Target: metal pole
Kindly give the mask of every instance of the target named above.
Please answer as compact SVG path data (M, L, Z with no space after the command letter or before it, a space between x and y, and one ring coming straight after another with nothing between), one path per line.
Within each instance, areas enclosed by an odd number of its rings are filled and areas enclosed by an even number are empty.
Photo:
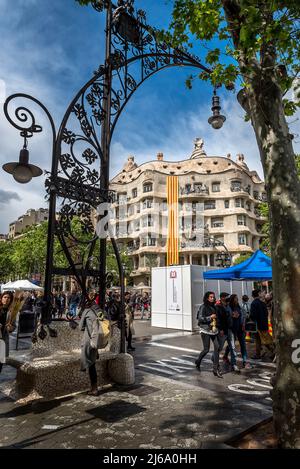
M112 5L110 0L107 7L106 26L106 40L105 63L105 74L103 100L104 118L101 130L101 139L102 155L100 173L100 188L104 190L106 194L108 194L109 186L109 168L110 146L110 132L111 110L111 96L112 74L112 69L110 61L111 47L111 35L112 13ZM105 309L106 277L106 238L100 238L100 264L99 269L100 273L99 284L100 308ZM106 211L103 216L107 215Z
M114 249L118 265L119 273L119 277L121 290L120 295L121 299L120 312L121 334L121 340L120 353L125 353L125 292L124 271L120 254L117 245L116 240L112 237L111 236L111 240L113 248Z

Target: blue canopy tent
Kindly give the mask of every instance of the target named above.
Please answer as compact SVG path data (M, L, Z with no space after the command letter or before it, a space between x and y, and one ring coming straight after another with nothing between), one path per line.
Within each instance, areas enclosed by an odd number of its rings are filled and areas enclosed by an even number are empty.
M203 273L203 277L208 280L211 279L236 280L254 280L259 281L268 280L272 280L272 262L270 258L261 251L257 250L250 258L243 262L237 265L228 268L208 271Z

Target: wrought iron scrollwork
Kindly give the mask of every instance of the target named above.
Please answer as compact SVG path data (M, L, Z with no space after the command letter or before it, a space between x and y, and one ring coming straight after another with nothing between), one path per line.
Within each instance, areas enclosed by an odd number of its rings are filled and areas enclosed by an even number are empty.
M106 48L107 52L104 64L99 67L90 80L76 95L66 112L57 135L53 120L47 108L35 98L24 94L13 95L5 102L4 111L9 122L17 129L25 140L42 130L31 109L22 105L16 108L12 117L8 107L14 98L25 98L40 106L47 115L51 124L53 137L53 146L51 176L46 179L46 186L49 196L49 222L47 252L45 290L49 299L51 291L51 275L58 274L75 276L85 296L87 293L87 277L92 276L96 282L101 277L101 286L103 290L111 281L110 275L105 274L105 246L102 239L99 244L95 231L95 209L103 202L110 202L114 196L109 190L109 147L115 126L122 111L133 94L143 82L157 72L166 68L181 65L193 66L210 74L210 70L203 66L199 58L190 54L186 50L172 47L159 39L158 31L146 24L146 13L142 10L134 11L134 0L118 0L117 5L113 5L110 0L93 0L92 7L99 12L107 9ZM54 237L59 240L66 261L64 266L53 266ZM124 311L124 273L122 269L121 260L115 239L111 237L113 247L118 264ZM122 329L122 347L125 352L124 330ZM99 260L94 253L100 252ZM94 265L96 258L98 265Z

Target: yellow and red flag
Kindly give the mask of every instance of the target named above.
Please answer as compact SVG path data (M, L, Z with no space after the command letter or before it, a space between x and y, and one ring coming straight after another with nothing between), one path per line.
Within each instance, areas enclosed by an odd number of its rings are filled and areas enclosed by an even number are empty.
M179 189L178 176L167 176L167 192L168 214L168 228L167 251L167 266L179 264L179 237L178 214L178 199Z

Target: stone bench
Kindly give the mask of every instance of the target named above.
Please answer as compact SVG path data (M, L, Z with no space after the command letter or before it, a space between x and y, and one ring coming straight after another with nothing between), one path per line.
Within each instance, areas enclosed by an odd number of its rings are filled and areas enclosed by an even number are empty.
M11 394L17 399L31 400L41 398L52 398L88 389L90 385L88 373L80 371L80 348L82 333L78 327L72 329L68 321L55 321L51 325L57 332L57 337L51 337L48 333L46 338L33 344L29 353L10 356L7 360L7 364L17 368L17 376ZM105 349L99 350L99 358L96 363L98 378L98 385L103 386L110 383L127 384L134 384L134 365L132 355L120 353L120 331L116 324L112 324L112 331L109 343Z

